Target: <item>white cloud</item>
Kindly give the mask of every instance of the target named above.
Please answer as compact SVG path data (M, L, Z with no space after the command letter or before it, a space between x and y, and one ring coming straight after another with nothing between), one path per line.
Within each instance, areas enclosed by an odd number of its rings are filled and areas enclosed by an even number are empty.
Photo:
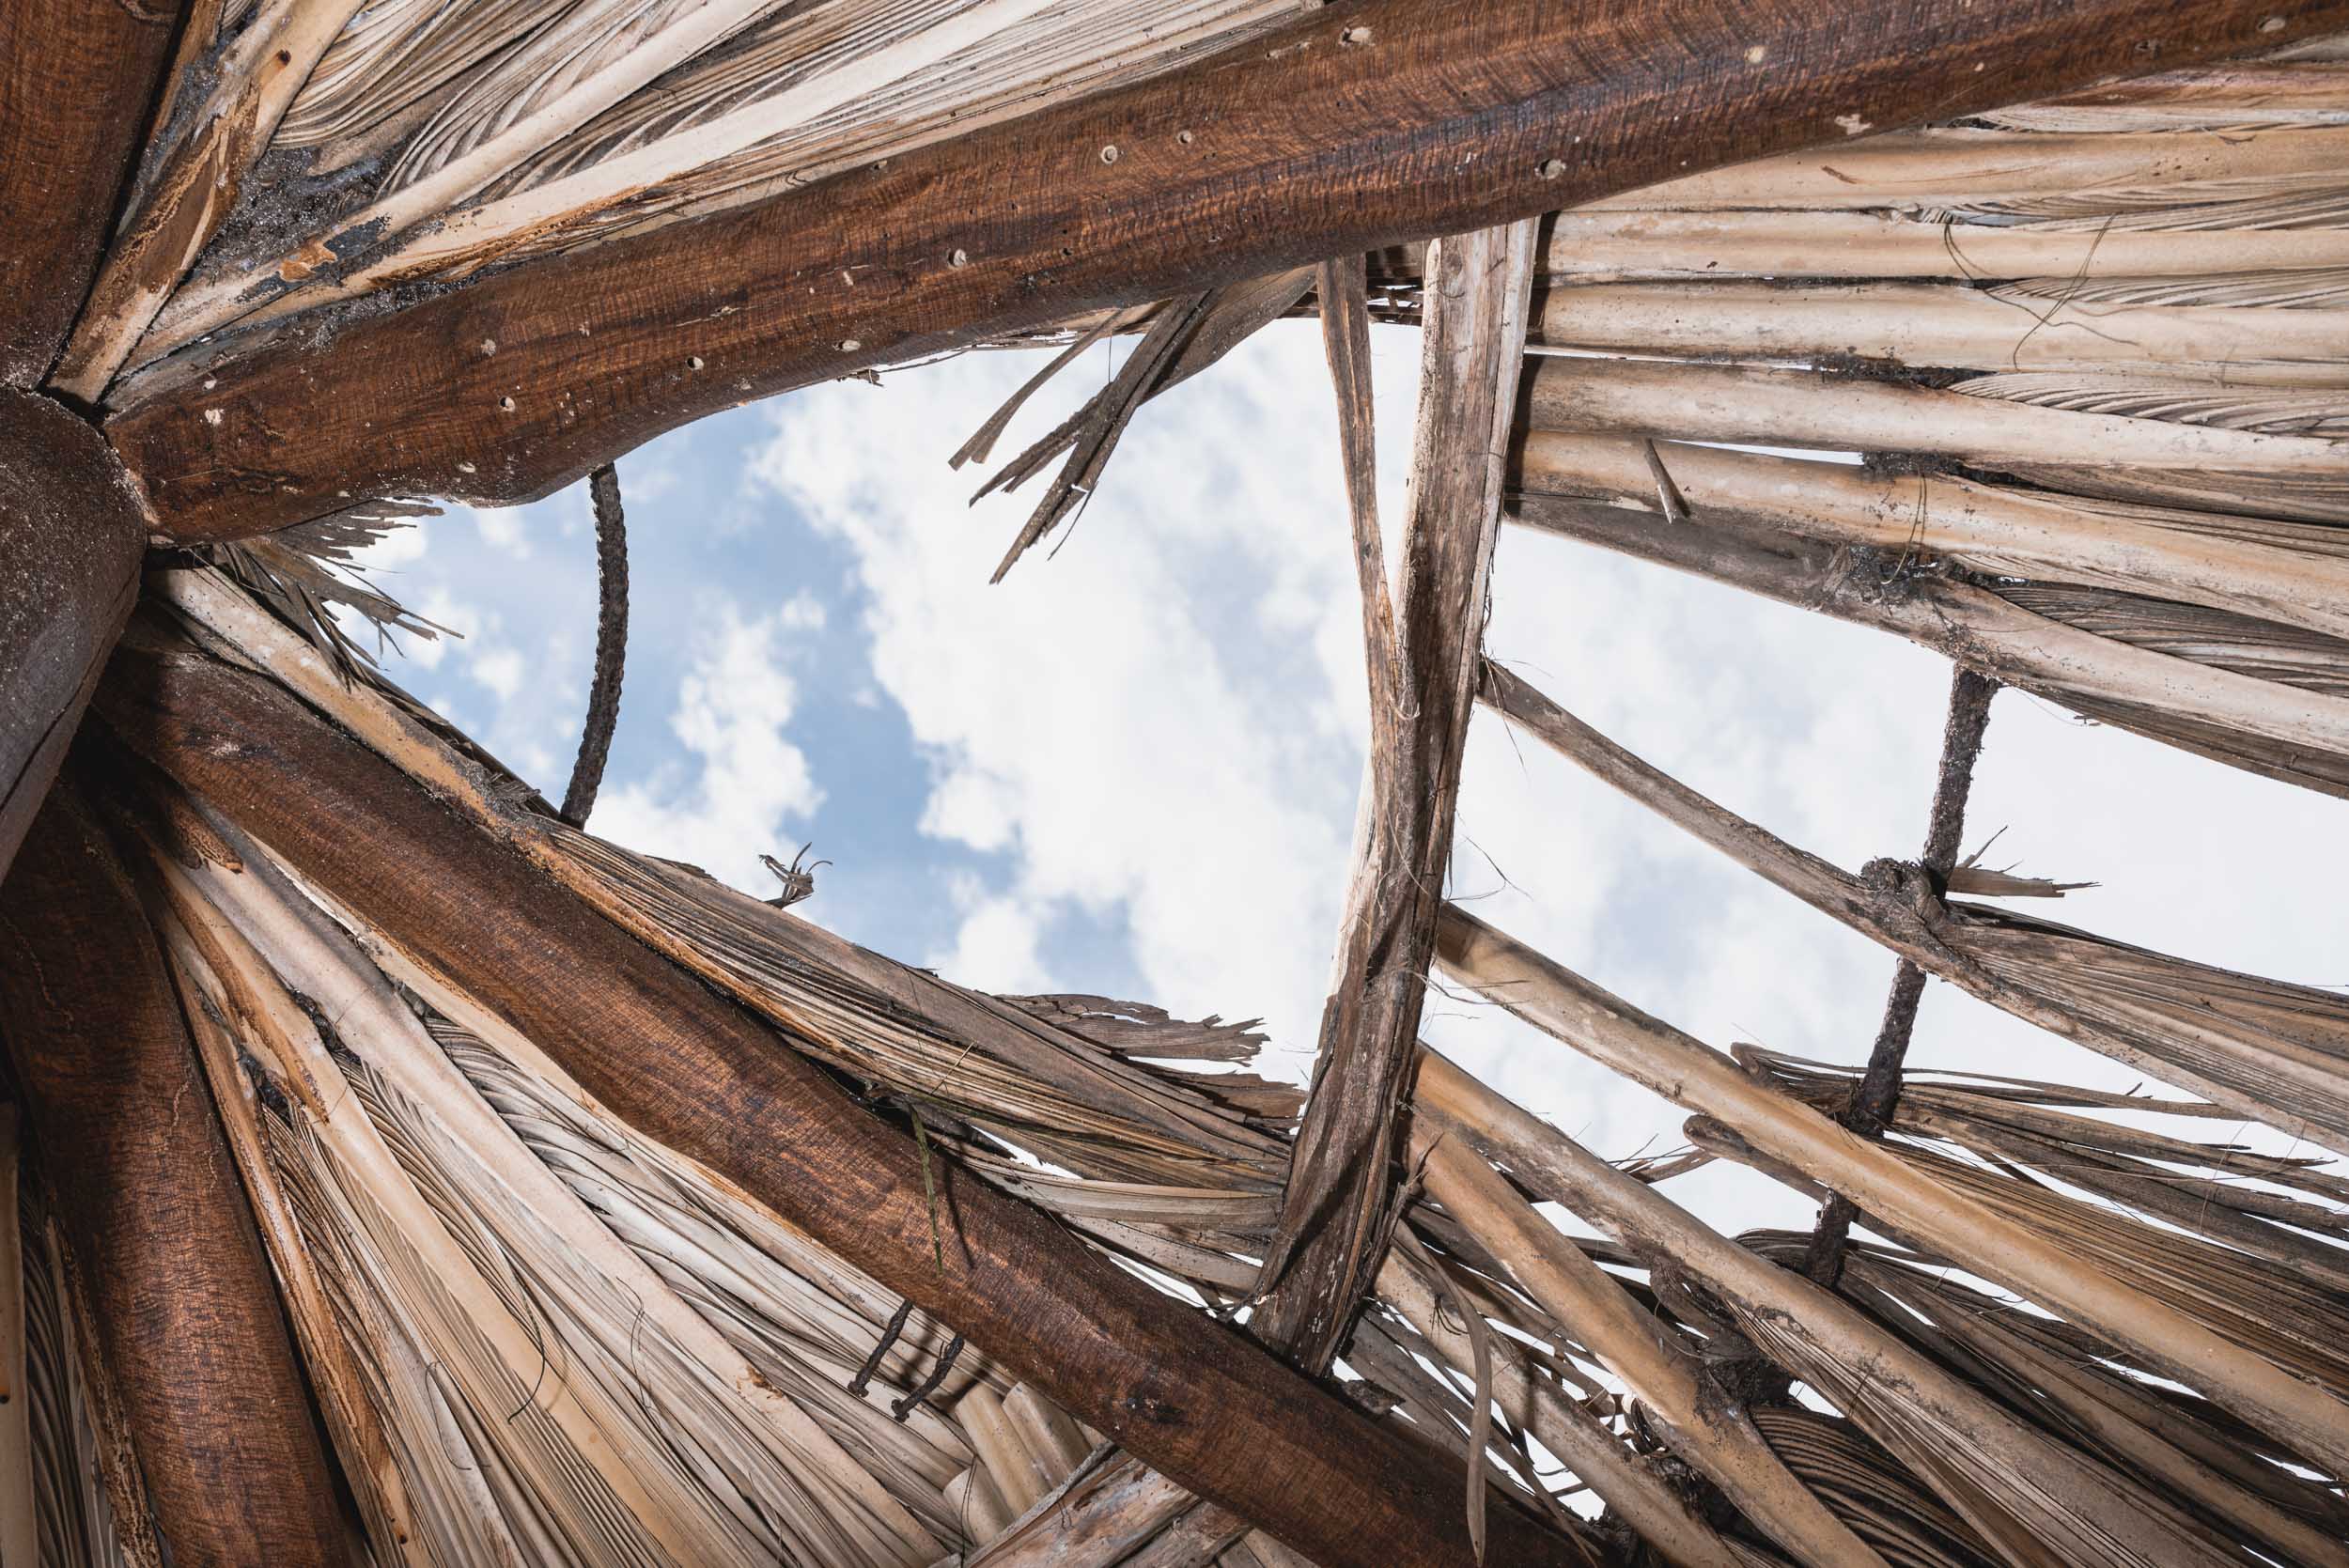
M521 691L525 674L522 657L518 651L509 647L480 650L471 661L469 672L474 679L487 687L504 701L510 701Z
M731 601L722 601L707 619L689 669L680 681L668 724L692 764L668 767L646 782L604 789L590 819L596 832L636 848L697 864L746 890L771 896L777 886L755 858L762 852L790 859L789 826L815 812L822 798L805 755L787 735L800 694L788 669L787 632L807 622L790 604L756 619L746 619Z
M470 513L484 541L495 549L516 559L527 559L532 552L528 513L521 508L459 507L451 510Z
M889 380L813 388L771 408L771 435L744 460L847 553L851 573L756 617L712 611L667 722L681 751L666 769L604 795L597 830L770 893L754 853L791 854L821 796L798 741L794 647L848 614L869 643L873 667L839 673L847 701L900 707L927 783L913 853L941 866L917 938L870 927L876 945L989 988L1100 987L1072 932L1128 945L1144 999L1182 1011L1269 1018L1276 1073L1307 1071L1351 835L1363 717L1359 623L1326 381L1312 324L1287 323L1141 415L1066 547L985 582L1034 494L966 508L980 475L946 470L944 454L1034 366L1030 355L976 355ZM1735 810L1846 867L1919 848L1947 690L1947 663L1898 641L1543 536L1511 529L1501 541L1487 647L1599 729ZM1487 717L1470 733L1454 889L1485 917L1713 1046L1747 1040L1855 1063L1872 1041L1893 961ZM2347 983L2329 892L2349 877L2338 803L2069 718L2013 691L1999 697L1971 814L1970 845L2004 824L1997 862L2106 884L2046 912L2087 928L2239 969L2320 983ZM533 571L573 570L561 615L532 617L522 596L552 590L500 582L497 563L582 525L583 496L534 514L495 518L404 555L424 613L473 632L466 644L412 645L490 747L544 781L575 726L584 685L556 691L547 670L583 668L592 567L579 547L550 545ZM1425 1032L1501 1088L1608 1155L1677 1143L1684 1113L1490 1008L1436 996ZM1928 989L1914 1060L2122 1088L2136 1076L1936 985ZM1717 1167L1671 1188L1721 1227L1808 1222L1809 1205L1750 1173ZM1382 495L1399 511L1416 335L1378 334ZM1026 423L1046 425L1098 377L1091 355ZM671 694L630 680L633 722L656 729ZM566 627L580 640L567 664L549 650ZM968 876L971 851L1001 862Z
M947 470L944 455L1034 368L1026 356L978 355L893 380L879 394L862 384L813 389L775 407L775 431L754 472L854 554L878 684L903 710L933 772L923 831L973 849L1007 853L1012 870L975 916L1007 932L1014 905L1030 931L1072 911L1126 933L1154 1002L1203 1012L1266 1015L1288 1045L1312 1041L1350 831L1361 704L1358 619L1334 450L1334 418L1315 337L1278 333L1143 412L1064 549L1033 553L998 587L986 581L1034 495L965 507L981 474ZM1090 359L1035 420L1049 423L1095 379Z
M1002 994L1037 994L1054 990L1059 984L1040 954L1041 927L1034 906L1019 900L984 893L973 879L959 880L954 893L963 913L953 946L928 959L928 966L964 984Z

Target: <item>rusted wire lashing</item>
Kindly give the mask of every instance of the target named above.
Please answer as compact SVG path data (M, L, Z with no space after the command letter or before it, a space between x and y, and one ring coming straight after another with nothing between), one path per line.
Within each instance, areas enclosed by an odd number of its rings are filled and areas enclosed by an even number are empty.
M583 733L561 810L563 819L575 827L583 827L600 785L617 720L624 669L628 622L628 564L625 517L615 466L608 462L593 472L589 482L597 527L599 603L594 673Z
M1961 666L1954 670L1939 768L1922 864L1937 881L1947 877L1957 860L1967 801L1998 681ZM1915 963L1901 958L1880 1028L1863 1077L1842 1121L1864 1137L1878 1137L1890 1119L1900 1092L1902 1065L1909 1046L1926 976ZM1815 1281L1831 1289L1841 1270L1843 1252L1857 1209L1843 1194L1834 1193L1823 1204L1811 1241L1805 1272Z

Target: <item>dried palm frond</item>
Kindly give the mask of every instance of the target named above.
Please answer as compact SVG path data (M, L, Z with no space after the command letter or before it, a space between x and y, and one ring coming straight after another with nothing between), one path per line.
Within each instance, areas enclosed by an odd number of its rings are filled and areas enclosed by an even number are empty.
M2213 269L2197 278L2140 278L2120 273L2107 261L2095 280L2040 276L1999 284L1987 291L1999 300L2061 303L2068 306L2135 307L2339 308L2349 297L2349 272L2334 269L2279 272Z
M824 6L750 0L675 10L666 0L581 7L509 53L486 57L437 101L425 124L409 136L378 198L340 216L272 267L232 267L181 289L137 351L144 362L237 321L255 323L416 278L464 276L485 265L611 235L681 213L714 210L1061 100L1137 79L1293 15L1296 0L1156 0L1144 14L1091 0L887 0Z
M273 145L288 151L318 149L317 168L321 174L366 157L381 155L391 139L380 133L387 125L403 135L470 71L529 38L550 13L540 0L480 0L469 6L448 6L441 0L380 0L358 14L322 57L281 123Z
M550 13L545 23L487 59L389 161L377 190L379 199L412 185L543 115L547 132L561 134L585 119L591 104L619 101L663 67L692 58L696 50L723 45L725 28L752 26L782 0L760 0L721 8L725 22L688 32L678 26L696 7L691 0L624 0L618 4L579 4ZM498 164L508 168L544 132L499 155ZM605 76L607 70L638 51L649 57L635 60L624 75ZM471 193L461 186L453 193L458 199Z
M1665 182L1589 205L1592 210L1700 210L1768 208L1821 210L1920 210L2027 212L2048 207L2069 213L2123 210L2134 205L2179 205L2255 194L2336 190L2349 127L2282 125L2220 137L2153 132L2030 133L1943 127L1896 132L1751 162Z
M2258 617L2265 639L2290 640L2289 627L2326 634L2314 647L2349 638L2349 533L2329 527L2158 507L1999 485L1951 474L1920 474L1613 437L1563 436L1537 427L1523 441L1517 479L1524 494L1585 495L1654 511L1644 494L1651 445L1688 511L1709 524L1727 521L1921 562L1942 557L1999 581L1999 590L2021 602L2030 587L2073 583ZM2097 593L2073 606L2084 615L2116 599ZM1583 414L1590 423L1605 421L1604 409Z
M1066 451L1066 460L989 581L1000 582L1014 563L1092 496L1111 456L1142 404L1213 365L1261 328L1283 315L1314 285L1313 268L1217 287L1167 303L1113 379L1071 416L997 472L972 499L999 490L1012 491ZM985 428L973 446L988 438Z
M1855 1244L1841 1291L1874 1320L2076 1451L2151 1480L2210 1524L2294 1561L2334 1564L2349 1560L2341 1542L2344 1513L2339 1498L2293 1469L2290 1455L2274 1453L2272 1442L2197 1398L2115 1369L2128 1358L2092 1336L1984 1296L1922 1257L1874 1244ZM1740 1239L1761 1255L1798 1264L1805 1241L1786 1233L1753 1233Z
M1554 348L1596 351L1811 362L1852 358L1914 366L1997 371L2131 371L2227 386L2246 383L2300 387L2349 385L2349 310L2335 305L2286 310L2217 303L2108 303L2076 298L2059 282L2050 300L1950 283L1780 282L1586 284L1550 289L1543 303L1537 341Z
M1455 979L1585 1055L1700 1115L1714 1117L1755 1149L1766 1171L1790 1170L1812 1182L1828 1183L1854 1204L1977 1272L2130 1348L2147 1363L2301 1450L2327 1470L2349 1467L2341 1402L2155 1296L2092 1270L2078 1269L2071 1254L2038 1233L1748 1077L1729 1060L1448 904L1439 931L1439 962ZM1915 1465L1909 1448L1868 1423L1878 1437ZM1904 1408L1897 1419L1915 1421L1920 1412Z
M836 168L910 150L929 141L1167 70L1205 49L1221 48L1303 9L1299 0L1145 0L1110 8L1093 0L1059 0L1056 4L961 51L933 70L914 72L845 106L630 201L632 221L666 212L712 211L775 184L802 185ZM561 178L658 138L677 135L735 109L774 96L847 49L877 24L902 25L883 11L873 20L837 8L779 16L725 52L712 52L661 82L660 93L630 100L521 167L496 188L502 192Z
M2000 1560L1966 1522L1921 1487L1894 1458L1848 1421L1795 1406L1758 1406L1750 1413L1754 1425L1793 1473L1827 1499L1888 1562L1901 1568L1995 1568Z
M2119 219L2090 224L1974 222L1953 213L1846 212L1763 208L1758 210L1622 211L1576 210L1552 219L1544 271L1555 280L1578 282L1674 278L1781 277L1983 280L2201 277L2217 272L2333 270L2349 266L2349 233L2337 226L2257 227L2255 214L2229 209L2205 217L2202 225L2162 226ZM1418 277L1407 253L1395 270L1406 282Z
M2068 131L2118 131L2289 124L2328 124L2349 122L2349 70L2336 60L2295 56L2231 63L2151 76L1983 116L1983 122L2024 130Z
M369 584L355 567L356 553L417 519L441 515L438 506L383 500L267 535L210 547L219 567L300 630L346 682L357 678L360 666L374 666L374 655L347 632L335 612L338 606L373 626L379 649L397 632L433 638L451 629L418 616Z
M643 939L773 1023L805 1049L891 1093L1001 1130L1007 1141L1084 1174L1179 1184L1221 1169L1277 1184L1283 1145L1241 1109L1216 1103L1216 1076L1127 1060L1018 1009L878 956L795 917L687 870L598 841L533 808L527 789L485 758L461 753L417 719L415 707L367 683L346 687L304 665L301 641L265 611L214 576L173 572L161 586L203 629L262 667Z
M766 1560L782 1552L873 1564L923 1562L937 1542L797 1404L778 1391L572 1193L473 1088L382 978L288 890L270 891L262 852L244 846L245 873L172 871L181 917L209 928L211 958L233 969L247 1047L274 1054L278 1095L327 1199L338 1190L351 1206L343 1222L366 1234L356 1256L416 1348L457 1376L473 1409L531 1407L535 1417L474 1439L521 1488L499 1508L509 1531L546 1510L573 1549L645 1561ZM334 1024L325 1036L283 994L278 965ZM431 1477L403 1476L412 1495Z
M2309 1276L2340 1292L2349 1290L2349 1211L2339 1206L2345 1183L2323 1171L2323 1159L2267 1156L2233 1143L2209 1145L2015 1098L2029 1091L1934 1075L1905 1085L1891 1129L1964 1149L1989 1165L2023 1170ZM1838 1070L1741 1046L1740 1063L1824 1109L1833 1109L1856 1080ZM2116 1095L2117 1109L2180 1115L2224 1113L2215 1105ZM2333 1200L2319 1203L2279 1188Z
M78 1309L46 1195L36 1182L26 1181L13 1193L21 1243L23 1382L9 1402L23 1405L28 1448L37 1562L62 1568L148 1568L160 1562L143 1500L128 1532L117 1527L116 1498L138 1495L124 1468L132 1462L127 1436L107 1416L109 1391L93 1388L85 1309Z
M1737 1332L1859 1424L2013 1563L2223 1561L2206 1544L2165 1538L2181 1521L2134 1482L2055 1443L1923 1358L1794 1270L1767 1264L1432 1054L1423 1060L1418 1106L1516 1170L1543 1172L1546 1182L1568 1192L1569 1207L1630 1245L1652 1267L1680 1270L1733 1318ZM1914 1483L1900 1483L1892 1497L1914 1498Z
M1415 1128L1412 1156L1424 1172L1429 1192L1486 1244L1501 1254L1518 1283L1633 1391L1651 1419L1664 1427L1674 1452L1712 1481L1763 1530L1799 1560L1819 1568L1840 1563L1877 1564L1879 1560L1822 1501L1791 1475L1739 1410L1721 1407L1702 1396L1695 1359L1677 1335L1663 1335L1613 1280L1514 1193L1480 1156L1429 1129Z
M2247 387L2217 389L2200 383L2118 375L2064 375L2036 372L2005 372L1960 380L1950 391L2051 409L2169 421L2282 435L2321 436L2337 439L2349 434L2349 396L2321 389Z

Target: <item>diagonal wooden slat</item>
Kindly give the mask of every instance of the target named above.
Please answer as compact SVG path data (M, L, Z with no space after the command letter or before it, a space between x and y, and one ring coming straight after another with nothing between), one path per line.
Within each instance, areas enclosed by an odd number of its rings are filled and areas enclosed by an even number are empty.
M510 503L545 494L665 429L743 400L1067 318L1408 241L1525 217L1703 168L2071 89L2104 77L2286 44L2349 23L2349 0L1867 0L1838 8L1704 0L1560 8L1534 0L1359 0L1329 8L1235 52L1119 91L996 127L760 206L528 264L407 308L236 343L218 362L169 364L124 387L111 429L176 538L219 538L266 531L337 509L348 495L426 494Z
M2329 1393L2100 1270L2080 1268L2074 1252L1954 1188L1907 1167L1884 1148L1747 1078L1732 1060L1636 1008L1453 905L1446 905L1439 935L1439 963L1450 977L1620 1074L1688 1110L1727 1123L1768 1161L1844 1193L1866 1212L1934 1243L1947 1258L2127 1348L2158 1373L2197 1389L2217 1404L2331 1467L2349 1463L2349 1407Z

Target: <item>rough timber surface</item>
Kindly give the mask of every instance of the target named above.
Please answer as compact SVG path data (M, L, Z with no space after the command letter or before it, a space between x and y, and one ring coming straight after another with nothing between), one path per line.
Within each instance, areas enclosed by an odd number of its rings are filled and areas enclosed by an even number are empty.
M944 1165L938 1183L947 1244L934 1254L931 1213L912 1141L854 1105L818 1068L440 803L270 682L193 652L151 645L135 627L101 687L97 708L124 738L370 924L385 939L513 1024L633 1126L725 1175L890 1289L911 1298L1079 1418L1178 1482L1279 1536L1327 1568L1470 1563L1456 1464L1294 1372L1241 1336L1128 1276L1044 1215ZM1496 1509L1489 1561L1536 1565L1586 1562L1573 1545L1511 1506Z
M325 1568L349 1561L332 1480L247 1203L144 909L91 810L67 787L44 806L0 893L0 1018L38 1151L80 1271L90 1286L100 1347L117 1385L157 1523L176 1564Z
M28 387L41 380L61 349L94 274L103 242L144 133L156 76L174 39L181 8L175 0L0 0L0 385Z
M1721 164L2077 89L2108 77L2166 70L2349 27L2349 0L1613 0L1571 8L1532 0L1354 0L1180 72L1003 125L747 209L520 267L401 309L229 342L210 364L167 364L130 385L109 428L174 537L216 539L267 531L375 495L431 495L503 504L539 497L669 427L746 400L1113 305L1548 211Z
M1395 1189L1396 1114L1417 1043L1427 970L1450 862L1463 749L1474 699L1508 439L1524 349L1536 236L1529 221L1440 241L1430 248L1419 414L1395 624L1390 639L1373 639L1369 657L1395 663L1394 691L1375 681L1367 832L1349 891L1334 986L1325 1007L1313 1092L1293 1152L1273 1257L1295 1250L1252 1323L1259 1336L1317 1371L1329 1363L1385 1253Z
M145 539L144 519L121 468L95 430L46 398L0 390L0 875L6 871L56 773L106 655L132 607Z

